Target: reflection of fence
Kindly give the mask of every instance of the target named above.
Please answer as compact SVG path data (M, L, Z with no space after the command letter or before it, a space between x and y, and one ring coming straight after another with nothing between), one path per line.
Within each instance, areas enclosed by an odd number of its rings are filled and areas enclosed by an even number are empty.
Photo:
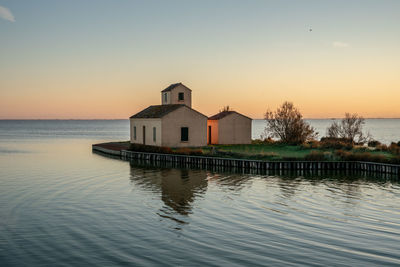
M217 173L231 173L244 174L268 176L275 176L295 178L299 177L320 179L323 178L336 178L340 179L344 178L349 179L353 178L376 179L398 180L398 175L386 173L367 172L359 170L290 170L286 169L278 170L268 170L252 169L217 166L209 166L206 168L199 168L199 167L189 163L158 161L151 161L147 160L129 159L131 166L142 168L156 168L163 169L176 168L195 169L199 169Z
M165 154L142 152L136 152L123 150L119 151L111 150L110 154L116 156L118 153L122 159L129 160L147 161L151 163L158 162L168 162L180 166L188 166L196 168L208 169L218 167L225 169L240 170L255 170L256 172L277 171L289 171L312 172L335 171L335 170L342 171L357 172L372 173L389 174L400 178L400 165L396 165L368 162L342 161L323 161L319 162L315 161L267 161L225 158L196 156L169 154ZM98 149L95 145L92 150L107 153L107 149L102 148Z

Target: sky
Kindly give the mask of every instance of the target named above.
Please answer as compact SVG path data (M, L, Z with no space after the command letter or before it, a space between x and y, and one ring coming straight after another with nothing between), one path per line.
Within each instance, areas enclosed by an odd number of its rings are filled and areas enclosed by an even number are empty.
M138 1L73 0L69 1L39 0L0 0L0 119L124 119L150 105L161 104L160 91L172 83L181 82L192 89L192 107L208 116L214 115L224 106L228 105L235 110L253 118L262 118L267 109L274 110L285 101L292 101L306 118L342 118L345 112L356 113L367 118L400 117L400 0L345 0L325 1L321 0L231 1L220 0Z

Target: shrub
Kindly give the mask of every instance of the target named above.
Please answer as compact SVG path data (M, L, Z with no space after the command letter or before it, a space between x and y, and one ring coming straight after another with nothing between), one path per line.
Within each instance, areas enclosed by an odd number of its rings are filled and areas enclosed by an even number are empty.
M342 149L351 150L353 147L353 141L350 139L346 138L326 137L322 137L321 140L320 147L324 149Z
M289 144L300 144L306 142L304 141L313 140L316 136L315 129L302 119L302 115L298 109L290 102L285 102L274 112L268 110L265 114L265 118L267 123L265 130L264 136L269 136L279 138L283 142Z
M304 157L305 160L310 161L321 161L325 160L325 154L323 152L319 151L312 151Z
M389 150L387 145L383 144L379 145L376 147L377 152L378 151L388 151Z
M400 164L400 154L399 156L393 157L390 162L390 163L395 164Z
M174 151L169 147L163 147L146 145L138 144L131 144L128 150L132 151L141 152L155 153L172 154L194 155L203 155L203 151L201 149L189 148L179 148Z
M192 155L203 155L203 151L200 149L196 149L184 147L185 148L178 148L175 152L175 154Z
M351 151L336 150L336 155L345 161L358 161L375 162L386 163L390 163L390 160L383 155L379 154L372 154L368 152L357 153L349 152Z
M301 148L306 149L317 149L321 147L321 146L320 142L313 140L311 141L309 141L301 145Z
M390 146L389 145L388 149L391 153L396 155L400 155L400 146L397 145L397 143L392 142Z
M363 126L365 123L365 119L362 117L355 114L345 113L345 117L339 122L333 122L331 126L327 128L327 135L330 137L343 138L347 138L352 140L352 142L360 143L364 143L371 138L369 133L365 134L363 132Z
M274 152L261 152L263 153L259 154L260 156L265 157L278 157L278 154Z
M376 140L372 140L368 142L368 147L376 147L382 144L378 141Z
M349 138L333 137L323 137L319 140L322 142L340 142L348 144L353 144L354 142Z
M349 152L350 154L350 152L342 150L343 149L340 149L335 151L335 155L341 159L343 159Z
M263 140L261 139L253 139L252 141L251 139L251 144L257 144L255 145L262 144L263 144Z
M311 145L307 143L303 143L305 144L301 144L300 148L305 149L310 149L311 147Z
M304 160L311 161L318 161L333 160L332 153L329 151L311 151L309 154L304 157Z
M260 139L256 139L251 141L251 144L272 144L276 142L276 141L271 138L272 137L266 137L268 138Z
M371 150L372 149L365 146L355 146L353 149L353 151L358 152L370 152Z
M216 156L220 156L236 158L242 158L244 155L243 154L230 151L224 151L218 150L216 154Z
M152 146L148 145L136 144L130 144L130 146L128 150L133 151L140 152L159 153L165 153L169 154L173 153L171 148L167 147Z

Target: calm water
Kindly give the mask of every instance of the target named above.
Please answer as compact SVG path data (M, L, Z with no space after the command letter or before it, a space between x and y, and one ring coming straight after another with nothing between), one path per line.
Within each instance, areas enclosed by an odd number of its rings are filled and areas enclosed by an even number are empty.
M397 180L391 180L343 175L335 176L305 177L263 176L214 172L210 171L147 167L137 166L137 164L106 158L92 153L90 144L103 141L128 139L128 126L127 121L0 121L0 266L96 266L133 265L209 266L314 265L325 266L329 265L366 266L400 265L400 185ZM379 121L380 126L370 125L371 129L395 129L391 133L382 133L382 139L392 136L399 140L399 121Z

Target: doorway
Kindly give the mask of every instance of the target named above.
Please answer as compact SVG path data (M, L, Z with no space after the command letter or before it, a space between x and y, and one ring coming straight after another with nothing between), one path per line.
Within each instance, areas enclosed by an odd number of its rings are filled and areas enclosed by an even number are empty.
M211 139L212 135L211 130L211 126L208 126L208 143L209 145L212 144Z
M143 145L145 145L146 141L145 143L146 139L146 128L147 127L143 126Z

